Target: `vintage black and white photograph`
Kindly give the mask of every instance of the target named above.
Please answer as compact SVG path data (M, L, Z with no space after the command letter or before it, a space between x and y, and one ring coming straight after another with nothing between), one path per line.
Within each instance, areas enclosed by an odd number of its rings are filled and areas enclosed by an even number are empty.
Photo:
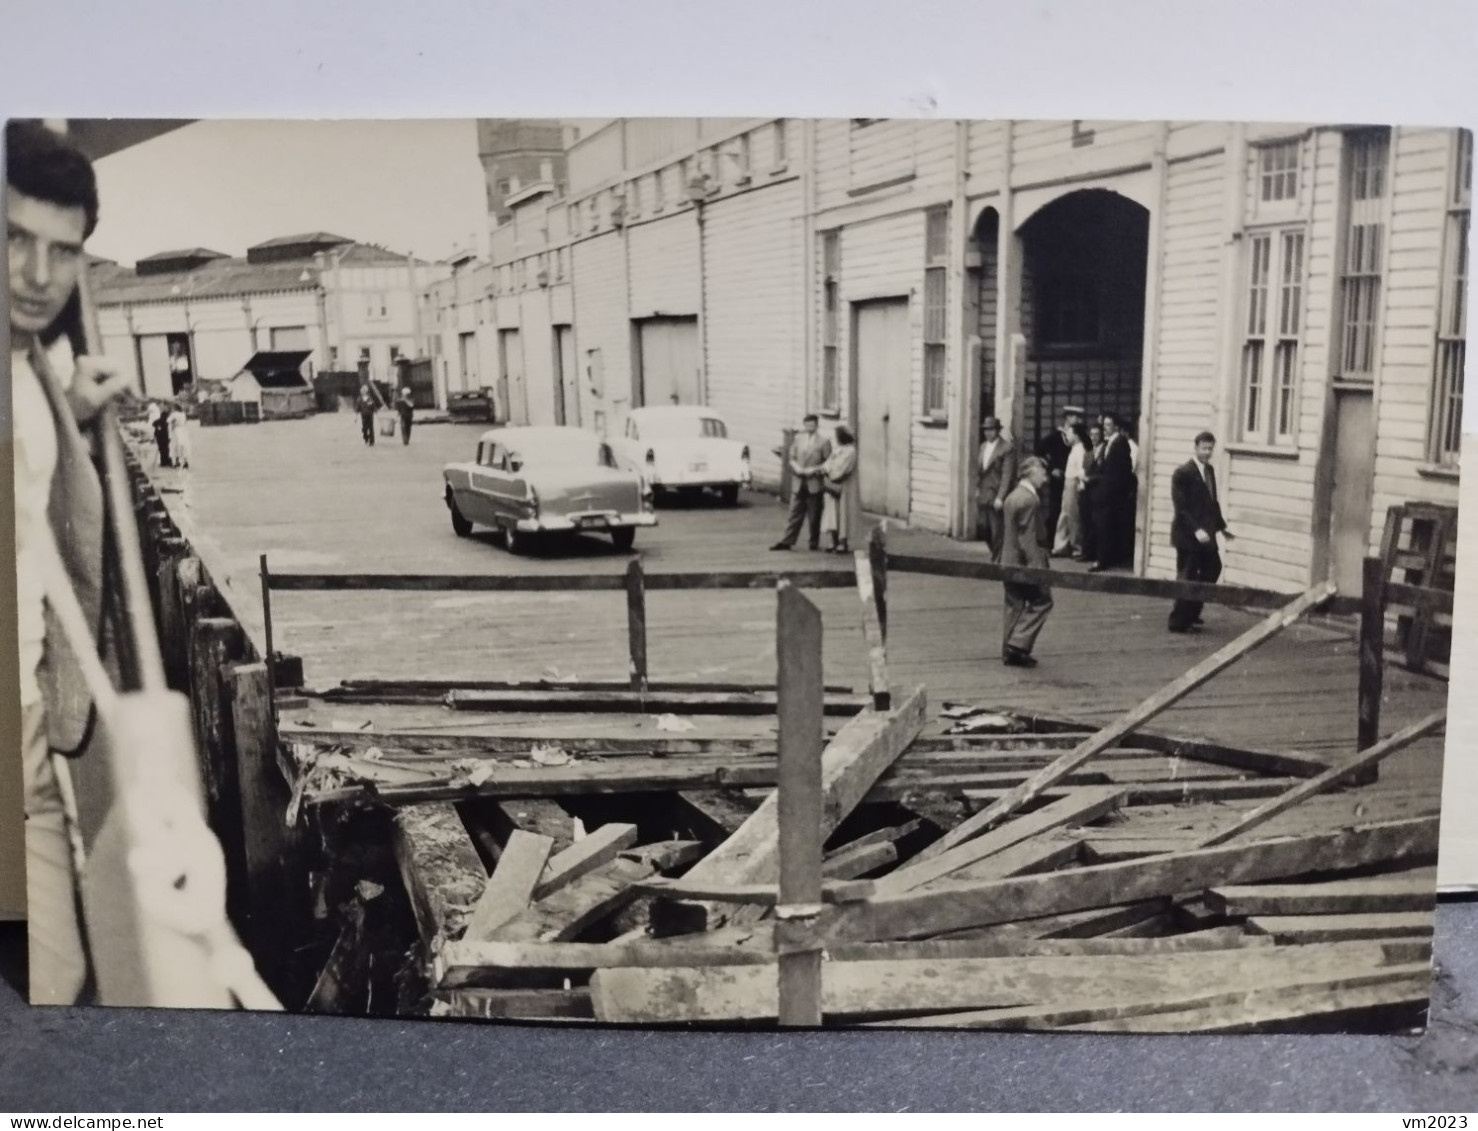
M1440 125L1291 122L636 117L599 119L289 120L32 119L6 123L5 154L31 1001L672 1028L891 1027L1114 1032L1411 1032L1427 1019L1456 557L1473 135Z

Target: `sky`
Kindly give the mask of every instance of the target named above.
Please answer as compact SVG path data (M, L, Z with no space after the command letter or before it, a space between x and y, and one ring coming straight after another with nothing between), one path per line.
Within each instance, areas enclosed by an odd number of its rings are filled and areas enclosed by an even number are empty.
M198 122L99 160L96 167L102 204L99 224L88 245L90 252L127 264L155 252L199 246L238 256L250 245L282 235L320 230L435 260L467 245L486 252L488 216L474 120L468 118L430 121L261 121L219 120Z

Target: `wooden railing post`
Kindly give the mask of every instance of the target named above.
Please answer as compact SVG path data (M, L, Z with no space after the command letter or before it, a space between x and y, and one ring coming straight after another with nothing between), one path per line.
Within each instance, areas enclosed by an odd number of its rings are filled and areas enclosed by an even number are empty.
M778 832L779 880L775 936L778 970L778 1021L783 1026L820 1026L822 1019L822 953L814 931L822 900L823 808L822 759L825 741L823 714L822 627L819 609L798 590L782 581L777 597L778 783Z
M1383 563L1379 558L1368 557L1363 560L1359 651L1358 730L1357 748L1362 751L1374 745L1379 740L1381 709L1383 692L1385 585Z
M633 559L628 566L625 577L625 586L627 601L629 645L629 672L632 690L639 692L645 691L648 685L648 670L644 573L640 559Z
M261 554L259 560L263 609L265 655L261 657L267 668L268 695L274 723L276 719L275 673L275 648L273 638L273 630L271 604L271 578L266 554Z

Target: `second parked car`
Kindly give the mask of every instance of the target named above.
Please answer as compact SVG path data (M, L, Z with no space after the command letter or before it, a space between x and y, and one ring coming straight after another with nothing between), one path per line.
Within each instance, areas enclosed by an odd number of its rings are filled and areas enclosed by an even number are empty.
M640 474L655 493L670 491L696 492L714 490L726 504L736 504L741 489L752 484L749 447L729 437L727 424L719 414L704 406L673 405L636 408L626 417L621 436L611 442L621 466Z

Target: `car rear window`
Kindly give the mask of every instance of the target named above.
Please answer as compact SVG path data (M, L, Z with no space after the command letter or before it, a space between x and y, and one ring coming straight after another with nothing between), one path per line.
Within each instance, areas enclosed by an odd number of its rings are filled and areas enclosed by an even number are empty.
M618 466L610 447L594 437L576 436L527 444L511 455L523 462L524 467L538 467L601 466L614 468Z
M646 440L669 439L715 438L727 439L727 430L723 421L715 417L700 417L679 416L668 418L655 418L643 421L641 428Z

